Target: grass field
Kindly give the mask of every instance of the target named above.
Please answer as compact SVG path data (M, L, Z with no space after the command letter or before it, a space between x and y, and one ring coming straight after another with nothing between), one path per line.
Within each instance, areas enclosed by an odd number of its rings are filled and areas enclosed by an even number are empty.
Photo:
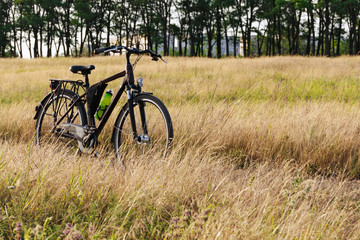
M245 59L168 58L169 63L153 62L145 58L136 67L136 76L144 78L144 90L152 92L166 104L173 120L175 140L171 154L166 159L157 154L130 157L126 171L114 161L110 140L113 123L125 99L120 104L101 137L100 156L76 155L71 151L49 145L33 146L35 107L49 91L49 78L81 79L81 75L74 75L68 70L70 65L94 64L96 68L90 76L92 83L122 70L125 62L122 57L75 58L25 60L15 59L0 59L0 188L0 239L18 238L41 239L220 239L360 239L360 105L360 57L324 58L284 57ZM109 87L115 90L118 84L112 83Z

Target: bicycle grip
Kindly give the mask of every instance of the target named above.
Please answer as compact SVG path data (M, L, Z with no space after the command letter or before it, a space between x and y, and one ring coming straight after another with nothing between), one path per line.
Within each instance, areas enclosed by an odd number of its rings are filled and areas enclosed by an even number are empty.
M113 46L111 46L107 47L99 48L95 49L95 54L99 54L102 53L107 50L113 48Z

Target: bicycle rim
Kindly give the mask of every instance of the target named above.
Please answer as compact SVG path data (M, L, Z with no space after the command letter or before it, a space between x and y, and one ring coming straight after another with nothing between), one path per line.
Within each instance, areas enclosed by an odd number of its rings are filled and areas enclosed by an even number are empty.
M164 157L170 148L173 135L172 125L169 113L161 101L152 96L144 95L135 99L134 107L134 111L137 133L139 136L148 137L150 141L138 141L133 138L133 134L131 124L128 107L125 107L120 115L120 120L116 122L114 131L116 132L114 141L116 154L117 158L123 158L130 154L136 155L153 154L159 153ZM140 106L144 107L146 121L145 128L142 123L140 112Z
M75 148L79 147L77 141L66 136L67 133L60 130L59 128L55 127L56 122L65 115L64 119L63 119L59 125L62 123L73 123L85 126L87 122L85 109L82 103L77 104L70 112L66 114L72 102L72 97L70 93L66 92L63 94L58 95L60 96L55 96L49 100L49 102L45 105L36 125L36 144L39 145L44 143L55 144L59 146L64 146Z

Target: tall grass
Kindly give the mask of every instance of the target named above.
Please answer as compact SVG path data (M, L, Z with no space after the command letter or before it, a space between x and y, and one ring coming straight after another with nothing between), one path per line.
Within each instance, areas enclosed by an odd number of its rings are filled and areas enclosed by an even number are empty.
M331 238L356 239L360 238L360 191L358 179L360 175L359 146L359 124L360 116L358 100L359 58L344 57L335 59L319 58L285 57L250 59L200 59L170 58L170 64L155 63L145 59L137 65L135 73L145 79L144 90L154 92L168 107L174 124L175 142L170 156L163 158L158 154L138 156L128 155L126 170L114 160L114 155L109 145L113 122L116 116L112 117L101 138L100 156L85 155L79 156L69 149L60 149L53 145L33 146L34 124L34 107L48 91L48 78L80 79L67 71L70 65L93 64L97 67L90 76L93 83L122 69L125 60L120 57L74 59L0 60L0 112L2 117L0 124L0 235L5 239L19 237L38 238L110 238L147 239L151 238L212 239L327 239ZM113 83L108 87L115 89L117 85Z

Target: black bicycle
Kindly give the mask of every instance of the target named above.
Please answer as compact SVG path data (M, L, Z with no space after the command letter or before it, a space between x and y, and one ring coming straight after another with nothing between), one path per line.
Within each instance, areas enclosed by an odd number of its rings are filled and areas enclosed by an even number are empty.
M162 56L157 54L150 50L139 50L135 48L131 49L123 46L111 46L94 50L96 54L111 52L120 53L122 49L126 51L126 70L118 73L90 86L88 76L96 67L92 65L84 66L71 66L69 70L75 73L81 73L85 78L85 82L81 80L76 81L68 80L50 79L51 92L46 96L36 108L36 129L35 140L37 145L43 142L60 143L70 146L74 146L82 152L92 151L98 144L98 138L124 91L127 96L127 102L122 108L116 120L113 128L112 139L117 157L132 151L142 153L150 151L160 151L165 156L170 147L173 137L173 128L171 118L167 109L163 103L151 93L142 91L143 81L140 77L135 84L133 70L142 55L146 54L151 56L153 61L163 60ZM124 76L119 88L112 98L110 103L103 113L97 125L94 117L100 108L99 104L108 83ZM132 54L138 55L134 63L129 62Z

